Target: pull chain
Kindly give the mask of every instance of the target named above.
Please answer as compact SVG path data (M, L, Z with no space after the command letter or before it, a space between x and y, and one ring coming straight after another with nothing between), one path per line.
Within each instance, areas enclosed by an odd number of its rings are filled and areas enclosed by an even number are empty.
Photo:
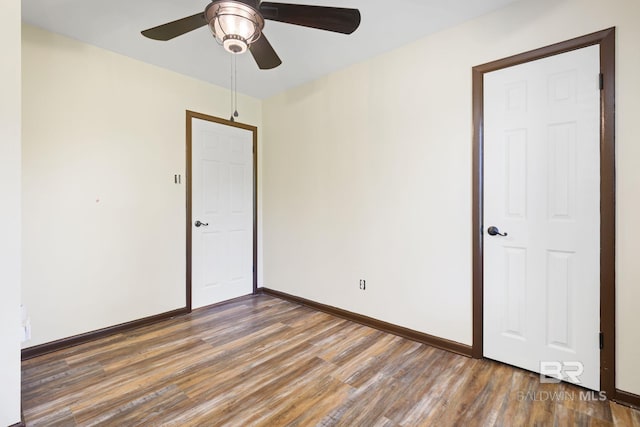
M231 108L232 113L229 120L234 123L235 119L234 118L239 116L237 109L237 63L236 54L231 54L232 59L231 62L231 83L230 87L231 91L230 98L231 104Z
M237 108L238 103L237 102L237 55L233 54L234 68L234 82L235 80L234 87L234 98L235 102L234 117L238 117L239 115Z
M231 54L231 60L230 64L231 68L230 73L230 110L233 111L234 109L233 85L234 75L233 70L234 72L234 61L233 54ZM234 123L234 118L232 113L229 120Z

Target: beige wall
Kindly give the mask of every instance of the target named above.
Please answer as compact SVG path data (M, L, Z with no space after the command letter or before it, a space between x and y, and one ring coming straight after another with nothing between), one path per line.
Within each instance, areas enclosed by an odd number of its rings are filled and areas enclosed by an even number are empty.
M640 265L635 258L640 251L640 200L637 196L640 180L637 164L640 160L640 129L635 125L640 112L640 54L640 4L635 0L544 0L519 2L500 10L274 97L264 102L264 222L265 286L466 344L472 341L471 302L471 67L477 65L617 25L617 64L617 290L617 388L640 395L640 340L636 329L640 319L637 303L640 299ZM367 291L358 290L358 279L367 278Z
M229 91L107 51L29 26L23 27L23 214L23 301L31 315L33 339L25 345L30 346L168 311L185 306L185 185L175 185L173 175L185 173L185 109L221 117L229 117ZM240 95L239 106L242 122L261 127L261 101Z
M0 198L1 202L0 217L0 426L11 425L20 421L20 246L20 186L21 171L20 160L21 134L20 130L21 114L21 95L20 91L21 53L20 47L21 3L15 0L3 1L0 5L0 50L2 57L0 64Z

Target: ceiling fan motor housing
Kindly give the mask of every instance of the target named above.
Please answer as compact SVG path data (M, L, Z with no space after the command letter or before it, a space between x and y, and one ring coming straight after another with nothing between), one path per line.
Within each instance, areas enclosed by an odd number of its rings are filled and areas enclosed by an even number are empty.
M264 20L258 9L259 5L259 1L216 0L209 4L205 10L205 17L212 32L217 41L229 52L235 54L239 54L245 52L251 44L259 38L264 27Z

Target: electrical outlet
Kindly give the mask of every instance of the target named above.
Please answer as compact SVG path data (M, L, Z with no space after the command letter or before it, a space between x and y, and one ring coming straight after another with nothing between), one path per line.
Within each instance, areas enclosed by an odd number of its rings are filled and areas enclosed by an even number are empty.
M31 327L30 318L24 305L21 305L22 328L22 333L21 342L23 342L27 341L31 339Z
M359 287L361 290L365 290L366 288L366 280L364 279L360 279L359 283Z

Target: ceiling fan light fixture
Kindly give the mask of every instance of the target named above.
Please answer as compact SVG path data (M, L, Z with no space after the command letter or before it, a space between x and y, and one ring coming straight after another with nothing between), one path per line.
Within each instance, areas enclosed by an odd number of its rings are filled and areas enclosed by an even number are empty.
M253 8L248 5L234 1L213 1L206 9L205 14L209 27L217 41L229 52L235 54L240 54L245 52L251 44L259 38L264 25L264 21L261 15Z

